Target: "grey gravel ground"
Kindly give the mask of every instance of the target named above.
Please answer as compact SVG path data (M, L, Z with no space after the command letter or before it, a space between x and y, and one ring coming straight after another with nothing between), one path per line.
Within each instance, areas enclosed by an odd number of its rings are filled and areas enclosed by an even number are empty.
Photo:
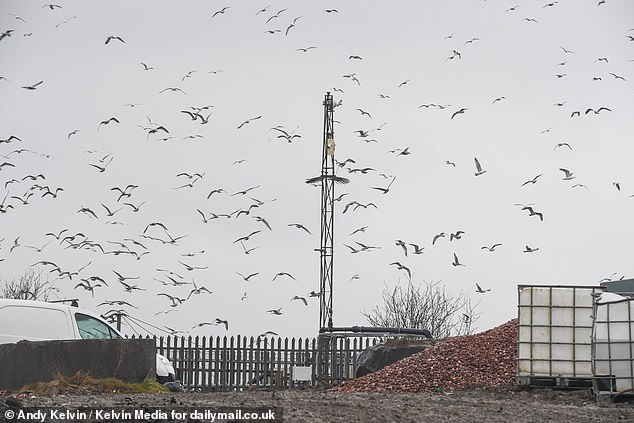
M590 391L568 391L545 389L525 391L513 388L490 390L473 390L440 394L420 393L416 394L336 393L320 390L251 391L241 392L199 392L126 395L116 394L61 395L47 397L26 397L18 399L22 407L42 407L61 406L66 408L83 407L115 407L128 409L145 406L176 408L183 407L279 407L283 413L283 421L288 422L514 422L634 422L634 403L597 403L592 397ZM0 399L0 414L7 406L4 399Z

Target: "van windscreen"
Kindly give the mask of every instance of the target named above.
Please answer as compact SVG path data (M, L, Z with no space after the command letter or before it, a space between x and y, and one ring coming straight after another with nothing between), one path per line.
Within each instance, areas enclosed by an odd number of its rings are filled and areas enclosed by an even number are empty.
M81 338L84 339L115 339L122 338L106 324L90 316L79 313L75 313L75 317Z

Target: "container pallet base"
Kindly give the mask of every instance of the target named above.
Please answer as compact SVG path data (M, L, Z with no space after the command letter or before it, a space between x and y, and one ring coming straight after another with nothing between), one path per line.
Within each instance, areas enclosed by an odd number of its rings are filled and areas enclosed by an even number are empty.
M587 378L577 377L565 377L561 376L557 377L541 376L517 376L517 383L520 387L533 388L550 388L573 389L589 389L593 387L591 376Z
M632 403L634 402L634 393L630 392L622 393L598 392L600 393L595 393L594 398L597 403L621 403L625 402Z

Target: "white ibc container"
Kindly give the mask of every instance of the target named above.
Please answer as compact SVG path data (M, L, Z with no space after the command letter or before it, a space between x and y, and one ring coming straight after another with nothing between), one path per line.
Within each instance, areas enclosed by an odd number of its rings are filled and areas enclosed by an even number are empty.
M525 385L541 384L540 381L548 384L552 378L554 384L567 386L572 379L584 379L589 384L592 377L591 347L593 320L593 295L605 291L605 287L597 286L570 286L518 285L518 347L517 378L518 384Z
M596 394L607 394L630 393L634 387L633 383L634 379L634 299L616 294L605 292L595 300L595 310L594 329L592 338L593 356L593 387Z

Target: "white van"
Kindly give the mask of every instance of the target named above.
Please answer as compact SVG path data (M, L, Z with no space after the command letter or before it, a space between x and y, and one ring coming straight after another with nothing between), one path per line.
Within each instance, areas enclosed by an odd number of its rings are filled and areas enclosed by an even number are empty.
M107 323L100 317L90 311L66 304L27 300L5 299L0 299L0 344L15 343L23 340L36 341L46 340L83 339L115 339L122 338L121 334ZM156 358L156 377L158 382L163 383L173 382L167 386L171 388L172 383L177 381L174 368L167 358L157 353Z

